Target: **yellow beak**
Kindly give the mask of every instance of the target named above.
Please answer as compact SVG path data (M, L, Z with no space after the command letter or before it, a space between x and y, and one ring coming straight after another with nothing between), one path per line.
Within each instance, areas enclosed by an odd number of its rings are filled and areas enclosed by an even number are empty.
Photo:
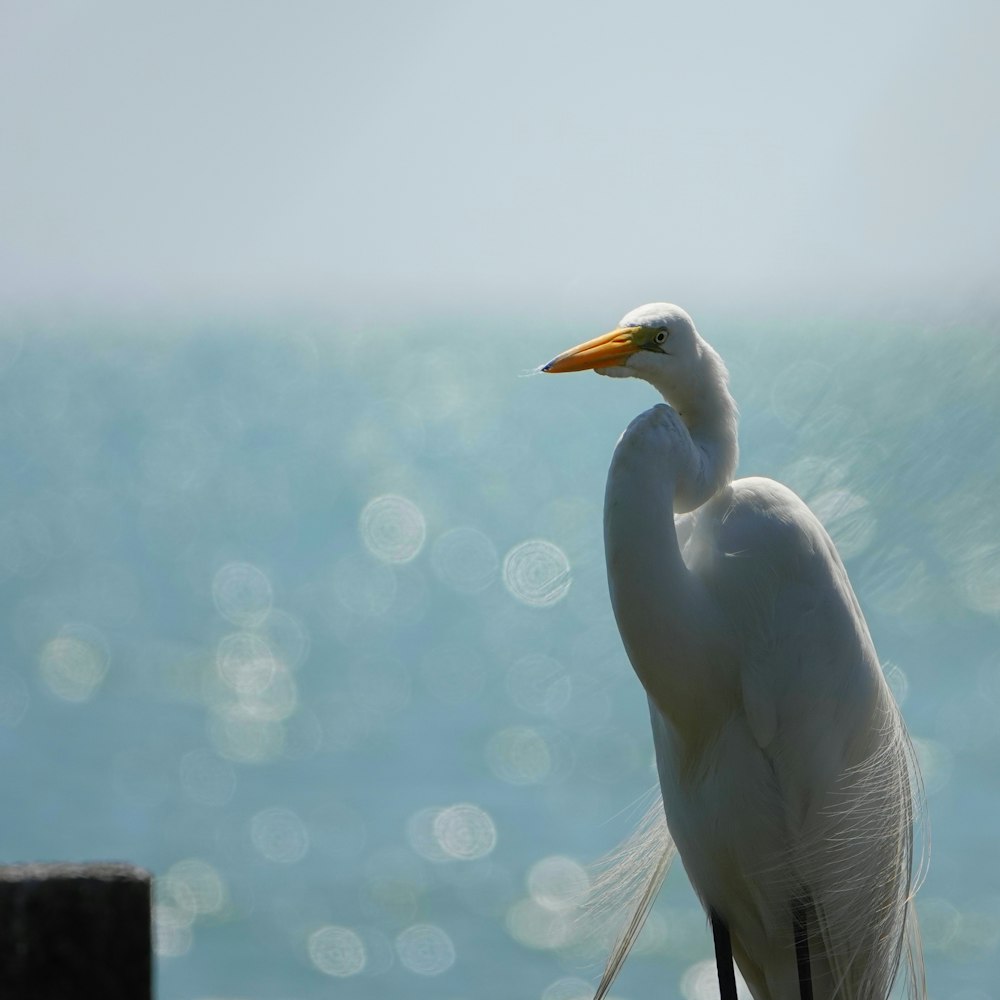
M549 373L564 373L617 365L642 348L636 339L641 327L616 328L608 333L583 343L562 353L542 367L541 371Z

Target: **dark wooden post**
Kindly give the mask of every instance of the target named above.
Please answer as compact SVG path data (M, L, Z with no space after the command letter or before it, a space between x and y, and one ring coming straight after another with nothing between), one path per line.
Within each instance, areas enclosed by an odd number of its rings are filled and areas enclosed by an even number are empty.
M76 864L55 863L0 866L0 996L5 1000L59 1000L76 996L93 996L108 1000L150 1000L152 992L151 925L151 878L148 872L128 864L110 863Z

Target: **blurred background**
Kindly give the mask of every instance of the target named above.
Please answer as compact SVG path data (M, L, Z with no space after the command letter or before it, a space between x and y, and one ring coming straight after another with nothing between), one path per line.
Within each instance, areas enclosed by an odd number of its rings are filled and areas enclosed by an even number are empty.
M1000 735L999 307L999 8L991 2L811 5L241 2L7 2L0 9L0 500L0 860L123 858L157 874L157 988L162 999L358 997L577 999L597 975L606 944L578 918L590 863L629 833L655 780L644 698L623 655L607 601L601 538L603 480L617 433L654 398L643 384L521 375L648 300L680 302L727 361L742 414L740 472L783 479L810 503L838 543L924 765L933 834L932 866L920 899L931 996L945 1000L1000 1000L1000 876L996 862ZM614 993L621 998L717 996L706 923L678 864Z

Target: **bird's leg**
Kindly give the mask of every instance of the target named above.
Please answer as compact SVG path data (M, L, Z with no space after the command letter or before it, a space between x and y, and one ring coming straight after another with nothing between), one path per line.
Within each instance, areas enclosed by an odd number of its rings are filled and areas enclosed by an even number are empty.
M714 910L710 914L715 950L720 993L720 1000L737 1000L737 996L733 958L729 929Z
M811 977L811 967L809 951L808 924L808 912L810 904L808 899L799 899L794 902L792 912L796 956L801 1000L813 1000L813 991Z

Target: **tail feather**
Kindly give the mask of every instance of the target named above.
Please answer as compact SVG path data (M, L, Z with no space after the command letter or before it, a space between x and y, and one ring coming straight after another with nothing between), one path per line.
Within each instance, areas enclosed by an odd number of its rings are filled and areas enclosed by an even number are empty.
M665 820L662 802L658 795L631 836L597 865L599 872L594 881L587 907L591 912L624 912L629 915L612 947L593 1000L604 1000L640 933L668 871L676 851Z

